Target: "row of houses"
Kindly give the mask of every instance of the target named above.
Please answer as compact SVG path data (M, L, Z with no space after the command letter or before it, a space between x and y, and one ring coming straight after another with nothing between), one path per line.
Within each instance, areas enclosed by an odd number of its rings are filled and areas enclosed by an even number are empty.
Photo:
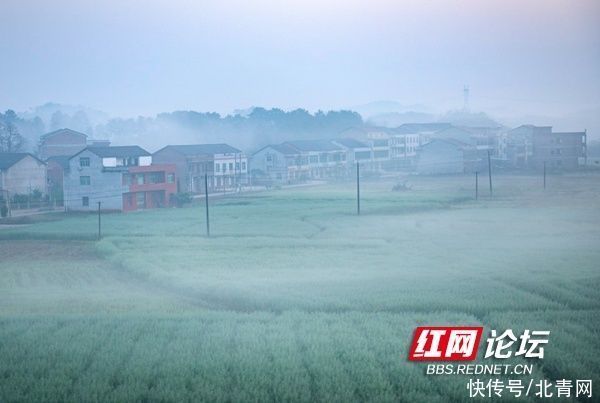
M46 195L47 199L70 210L88 210L97 208L97 201L106 209L127 211L172 205L177 192L204 193L205 185L210 193L235 190L248 185L280 185L314 180L345 179L353 174L357 162L366 172L403 171L421 174L453 174L484 170L491 159L497 168L514 169L529 169L574 170L587 163L586 132L554 132L550 126L524 125L513 129L481 127L458 127L448 123L403 124L396 128L364 127L348 129L330 140L299 140L267 145L254 152L249 159L241 150L226 144L169 145L152 154L138 146L111 146L109 141L88 138L85 134L67 129L56 130L41 137L37 155L26 153L0 153L0 200L9 200L16 195Z
M405 124L395 128L368 127L352 128L341 133L342 138L316 141L292 141L265 146L253 154L251 161L253 176L281 184L313 179L348 177L357 161L369 171L404 171L419 174L448 174L465 173L485 170L490 161L499 169L512 170L539 170L545 166L552 170L573 170L586 165L587 153L586 146L587 132L554 132L551 127L525 125L512 129L500 127L460 127L447 123L424 123L420 124Z
M99 202L102 209L127 211L168 206L175 203L174 197L178 193L203 193L205 188L205 180L209 192L225 191L235 189L248 183L248 159L240 150L225 144L169 145L152 154L138 146L112 146L106 140L91 140L84 134L66 128L42 136L37 155L26 153L0 153L0 199L7 201L14 200L17 195L43 194L50 203L63 206L67 210L92 210L98 208Z

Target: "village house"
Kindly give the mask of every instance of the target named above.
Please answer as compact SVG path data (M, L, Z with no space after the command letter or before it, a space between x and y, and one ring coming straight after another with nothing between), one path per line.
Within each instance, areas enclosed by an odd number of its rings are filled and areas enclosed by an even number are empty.
M207 176L209 193L236 189L249 183L248 174L249 170L247 157L242 151L227 144L198 144L194 145L169 145L155 152L153 156L155 162L173 164L177 167L178 188L181 192L204 193L205 183L205 175Z
M370 160L370 146L352 139L341 139L339 140L305 140L291 141L276 145L268 145L255 152L252 156L253 175L259 180L265 180L275 184L285 184L317 179L338 179L347 177L350 163L356 160ZM347 160L350 154L351 161Z
M0 153L0 197L6 198L10 198L16 195L30 195L35 192L39 192L40 195L46 195L47 189L46 164L35 156L29 153Z
M300 150L288 144L284 143L282 144L274 144L265 146L254 153L251 160L253 183L260 184L278 184L278 185L304 181L308 180L310 175L307 157L302 158Z
M549 136L552 132L552 126L547 126L522 125L506 132L506 158L509 166L519 169L529 168L533 167L533 140L534 136Z
M331 140L334 144L345 149L346 153L346 160L348 164L352 166L356 163L368 163L371 159L372 154L371 149L368 144L351 138L344 138L340 139Z
M481 162L477 157L477 151L475 146L456 139L448 138L435 138L420 147L416 168L416 173L423 175L454 174L460 174L481 169Z
M545 163L547 168L557 171L564 170L574 170L587 165L587 132L556 132L552 131L551 133L543 132L537 132L533 134L533 150L532 159L534 168L539 170L543 168Z
M65 206L69 210L93 210L97 208L100 201L102 210L117 210L126 211L167 206L171 204L172 197L176 192L176 165L162 164L153 164L151 154L137 146L109 146L107 147L87 147L69 158L63 181Z
M96 147L103 147L110 146L110 141L105 139L90 139L86 134L65 128L42 135L38 145L38 157L45 161L50 157L63 156L71 156L80 151L87 146Z
M344 177L347 168L346 163L346 152L344 148L328 140L298 140L284 143L291 146L300 152L302 163L307 162L310 179L323 179Z
M87 135L67 128L63 128L43 135L40 139L38 146L38 155L41 160L46 160L50 157L57 156L70 156L84 149L87 145Z

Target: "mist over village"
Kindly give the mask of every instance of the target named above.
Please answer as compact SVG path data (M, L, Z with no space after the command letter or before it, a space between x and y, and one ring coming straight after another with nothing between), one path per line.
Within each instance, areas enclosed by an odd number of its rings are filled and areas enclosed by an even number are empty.
M108 0L103 2L8 0L0 5L0 258L0 402L355 402L594 401L600 373L600 22L600 4L594 0L435 0L429 1L297 0L151 1Z

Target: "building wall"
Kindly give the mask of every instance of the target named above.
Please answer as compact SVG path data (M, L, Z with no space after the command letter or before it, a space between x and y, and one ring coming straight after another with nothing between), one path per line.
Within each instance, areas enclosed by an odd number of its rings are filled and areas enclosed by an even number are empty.
M251 161L252 166L252 170L255 170L263 172L269 180L276 184L284 184L290 181L288 165L289 165L289 161L286 155L269 147L267 147L253 154Z
M237 153L239 154L215 154L213 157L214 185L217 190L222 189L232 188L238 185L244 185L248 184L248 160L243 154ZM217 164L219 164L219 168L217 168Z
M86 147L87 139L86 135L70 132L60 132L56 134L48 137L40 143L39 150L39 157L44 160L52 156L60 156L73 155Z
M422 148L417 160L417 172L420 174L430 175L441 174L455 174L464 172L464 153L461 148L452 144L435 140L422 147Z
M113 210L121 210L123 206L122 203L122 194L126 192L127 188L122 184L122 172L127 168L104 168L102 164L102 159L87 149L69 160L69 169L65 173L63 181L64 191L65 207L69 210L87 211L96 210L98 201L102 202L102 209ZM90 176L90 185L80 185L80 176ZM90 165L86 167L80 166L80 158L90 158ZM84 207L83 203L83 197L88 197L89 205Z
M28 155L6 170L1 172L2 178L0 184L3 190L8 190L11 195L18 194L29 194L35 190L39 190L43 194L47 194L47 188L46 165L40 161Z
M191 184L186 157L178 152L169 148L160 150L153 154L153 162L157 164L175 164L176 169L177 192L187 192L191 191Z
M171 198L173 194L177 193L176 173L176 166L171 164L130 167L123 178L124 183L127 188L127 192L123 194L123 211L131 211L143 208L151 208L166 207L171 205ZM159 175L160 181L152 181L152 175Z
M578 133L565 133L535 134L533 138L533 161L537 169L542 169L545 161L547 168L554 170L573 170L585 165L586 149L586 132Z

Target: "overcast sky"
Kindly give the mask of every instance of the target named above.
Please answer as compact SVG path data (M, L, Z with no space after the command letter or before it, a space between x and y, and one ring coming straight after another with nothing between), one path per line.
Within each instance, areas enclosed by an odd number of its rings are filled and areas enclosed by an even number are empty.
M104 0L101 5L81 0L0 0L0 109L24 109L49 101L90 106L119 116L146 115L178 109L225 112L254 105L315 109L334 109L380 100L396 100L408 104L421 103L440 108L462 107L462 86L467 83L471 89L471 103L474 109L524 108L521 113L558 113L600 106L600 0L416 0L412 1L372 0L258 0L167 0Z

